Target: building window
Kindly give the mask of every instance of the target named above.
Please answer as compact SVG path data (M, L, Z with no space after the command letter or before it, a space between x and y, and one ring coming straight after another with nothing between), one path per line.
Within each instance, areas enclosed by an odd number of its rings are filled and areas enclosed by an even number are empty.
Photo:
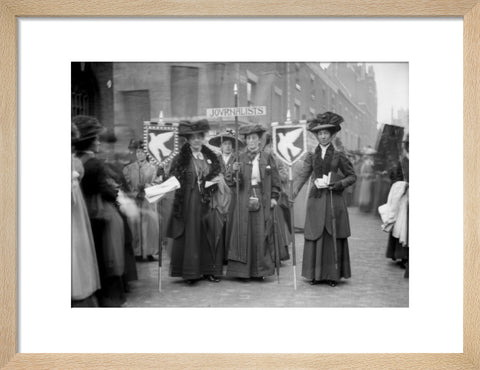
M195 67L177 66L172 66L171 69L170 81L171 87L171 109L173 117L192 117L198 115L198 103L199 81L199 69Z
M247 106L253 106L254 104L255 93L256 87L256 83L250 80L247 80L247 85L246 83L247 91Z
M272 100L272 112L271 116L273 122L280 122L282 118L282 97L283 93L282 90L275 86L274 87L274 88Z
M87 94L82 92L78 93L72 93L71 102L71 112L72 116L81 115L88 115L90 114L89 109L89 98Z
M294 112L293 116L295 120L299 121L301 116L300 109L300 103L296 98L294 106Z

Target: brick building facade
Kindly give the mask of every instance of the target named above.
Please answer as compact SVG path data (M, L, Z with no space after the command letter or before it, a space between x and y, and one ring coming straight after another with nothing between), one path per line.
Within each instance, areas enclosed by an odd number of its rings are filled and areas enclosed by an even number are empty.
M97 116L106 127L115 131L120 139L115 150L121 151L130 139L142 137L143 122L157 119L161 110L166 120L197 119L205 117L207 108L234 106L233 86L237 82L239 94L239 106L258 105L267 107L267 115L255 117L240 117L240 124L256 122L269 126L271 122L285 122L288 110L292 121L306 120L328 110L341 114L346 121L339 136L347 150L356 150L368 145L374 145L377 134L377 102L375 76L372 66L367 69L365 64L351 63L330 63L326 69L318 63L220 63L166 63L130 62L108 63L92 62L88 63L72 63L72 114L89 114ZM233 119L211 121L212 131L219 131L227 127L233 127ZM311 146L317 143L310 137Z

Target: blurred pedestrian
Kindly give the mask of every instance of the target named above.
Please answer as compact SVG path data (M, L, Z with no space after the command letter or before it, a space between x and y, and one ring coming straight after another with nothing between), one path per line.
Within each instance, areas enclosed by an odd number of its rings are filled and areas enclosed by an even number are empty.
M312 285L325 281L333 288L341 278L351 278L351 273L348 242L347 238L351 235L347 208L342 193L349 186L355 183L356 176L351 163L343 152L335 150L331 142L337 132L341 130L342 117L332 112L325 112L309 122L308 130L316 135L319 144L314 151L307 154L303 165L303 169L294 181L294 198L312 174L315 180L308 198L307 209L304 232L305 239L302 270L302 276L309 280ZM324 176L330 177L330 184L325 183Z
M124 167L123 172L127 185L127 193L131 198L135 200L140 212L140 217L136 220L130 220L133 235L135 255L139 261L155 261L153 256L158 254L159 248L159 237L160 227L156 203L149 203L145 198L145 188L162 182L159 170L157 166L149 162L143 146L143 141L138 141L134 140L130 143L129 148L134 149L136 160Z
M79 137L74 143L76 154L83 164L85 171L81 182L81 186L85 199L92 227L101 282L100 306L119 307L126 301L122 276L125 270L124 224L118 210L116 201L117 189L104 163L95 157L100 148L99 135L105 130L96 118L88 116L77 116L72 119L79 131Z
M386 257L399 262L400 266L406 269L405 277L409 277L409 251L408 230L409 186L409 135L407 133L403 142L403 152L395 167L389 171L390 178L392 182L392 188L399 188L402 193L398 200L396 208L395 222L390 232L386 252Z
M373 198L373 183L375 179L374 165L373 156L375 153L375 149L368 147L363 150L363 162L360 169L360 179L359 202L359 209L364 212L370 212L372 208Z
M84 169L80 160L72 153L72 173L71 196L72 228L71 263L72 270L71 281L71 293L72 307L94 307L98 306L98 301L95 294L101 287L94 242L88 213L80 186L80 182L84 174ZM77 127L72 122L72 145L78 139L79 135Z

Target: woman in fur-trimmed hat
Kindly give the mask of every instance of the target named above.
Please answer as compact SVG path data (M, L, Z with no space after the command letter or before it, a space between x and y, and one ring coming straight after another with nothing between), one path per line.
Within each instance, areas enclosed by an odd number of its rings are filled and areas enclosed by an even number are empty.
M195 122L184 121L179 123L179 135L183 136L186 140L179 153L172 162L170 174L176 177L182 186L175 193L173 210L168 229L167 234L173 241L170 271L170 276L183 278L190 285L203 278L211 282L218 282L223 270L223 248L211 248L208 237L211 236L207 230L205 218L210 210L212 196L217 186L205 187L207 181L215 180L221 173L220 163L215 153L204 144L206 134L209 130L209 123L205 119Z
M350 228L347 208L342 193L345 188L355 183L356 176L351 163L343 152L334 149L332 141L336 133L340 131L343 118L337 114L330 112L318 115L316 119L310 120L308 129L316 136L319 144L313 153L308 153L305 159L303 168L296 178L294 185L294 197L296 196L306 181L312 176L314 183L308 196L307 211L305 222L304 235L305 239L302 269L302 276L309 280L312 285L324 282L334 287L341 278L350 278L351 274L350 266L348 240L347 239L350 235ZM332 202L334 211L336 231L337 267L335 263L335 252L333 236ZM324 181L325 176L330 176L330 180ZM342 172L342 178L338 173Z

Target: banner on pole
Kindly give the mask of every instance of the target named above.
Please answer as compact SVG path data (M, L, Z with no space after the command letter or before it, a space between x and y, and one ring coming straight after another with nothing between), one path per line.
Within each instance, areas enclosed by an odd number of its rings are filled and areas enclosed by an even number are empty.
M144 149L148 157L156 164L162 166L171 161L179 152L178 125L168 124L159 124L147 121L144 124Z
M305 124L287 124L289 125L276 126L272 126L272 134L273 150L277 157L290 167L301 158L307 151L307 133Z
M251 106L247 107L236 107L214 108L207 108L206 113L207 119L217 119L229 117L250 116L262 116L267 114L266 106Z

